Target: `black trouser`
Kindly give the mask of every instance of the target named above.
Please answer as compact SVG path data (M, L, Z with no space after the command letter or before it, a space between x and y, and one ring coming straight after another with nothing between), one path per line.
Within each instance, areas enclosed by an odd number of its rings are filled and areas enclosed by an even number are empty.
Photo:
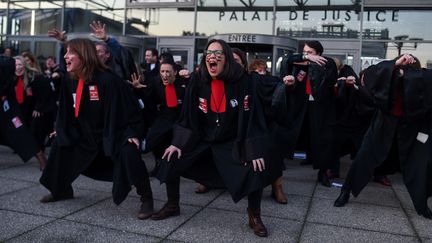
M180 195L179 191L180 187L180 178L178 177L176 178L166 182L166 187L168 202L170 204L174 204L178 205L179 203ZM263 192L263 189L260 189L249 194L248 197L248 207L252 210L256 210L260 209L261 204L261 200Z

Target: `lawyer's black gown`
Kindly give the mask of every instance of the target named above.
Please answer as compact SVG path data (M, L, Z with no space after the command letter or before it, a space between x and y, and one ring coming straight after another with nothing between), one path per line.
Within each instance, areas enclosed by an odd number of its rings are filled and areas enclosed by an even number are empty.
M75 118L74 98L78 80L65 80L62 85L56 129L57 135L52 147L47 164L40 179L41 183L51 192L54 198L70 191L72 182L81 174L98 180L113 181L113 199L116 204L120 204L124 200L131 189L131 185L139 185L148 174L144 163L141 159L139 148L128 142L128 138L142 138L142 121L138 109L138 105L126 83L121 80L116 76L107 71L97 71L92 79L86 82L83 89L78 118Z

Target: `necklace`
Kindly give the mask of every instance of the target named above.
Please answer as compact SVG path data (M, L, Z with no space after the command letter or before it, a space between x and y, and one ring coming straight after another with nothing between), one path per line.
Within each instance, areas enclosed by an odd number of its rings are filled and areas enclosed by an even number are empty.
M217 103L213 94L212 92L211 96L211 100L212 99L215 105L216 113L216 122L217 126L220 126L220 114L219 116L220 112L219 111L223 101L225 98L225 92L224 94L221 98L219 102L220 103Z

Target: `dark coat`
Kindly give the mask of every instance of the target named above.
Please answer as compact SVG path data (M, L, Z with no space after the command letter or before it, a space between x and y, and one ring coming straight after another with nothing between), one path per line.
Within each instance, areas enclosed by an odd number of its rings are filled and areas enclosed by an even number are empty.
M226 111L218 115L210 110L211 92L211 86L209 82L192 78L185 97L182 114L178 124L174 129L172 144L181 149L182 153L181 159L168 162L163 160L158 174L158 178L162 183L178 176L183 176L209 186L226 187L236 203L243 197L270 184L278 177L272 173L272 164L267 164L265 172L254 172L250 161L259 158L267 159L266 137L267 131L262 106L256 96L256 86L245 73L240 79L225 81ZM200 159L210 154L212 160L207 160ZM217 125L216 119L220 119L220 126Z
M395 67L395 61L384 61L366 70L365 75L365 84L371 92L375 103L379 109L373 118L371 125L366 134L361 148L349 171L346 181L350 184L353 195L357 196L370 180L374 169L383 163L389 155L391 148L395 145L404 182L409 192L415 208L419 214L425 212L427 205L427 198L431 196L431 189L432 171L431 162L432 158L430 137L424 142L419 140L420 133L431 136L431 124L430 109L425 102L430 91L426 88L430 80L424 79L424 74L421 70L405 69L403 77L399 77L399 69ZM394 85L399 80L402 84L402 116L397 117L392 114L395 92ZM392 160L393 164L398 162Z
M155 121L148 131L146 138L146 151L151 151L155 149L161 151L168 147L170 142L172 138L172 129L174 125L177 121L180 115L182 109L185 93L186 87L181 83L178 78L174 83L178 104L176 107L171 108L166 105L165 87L160 79L155 85L156 86L150 85L142 90L143 94L144 102L148 104L152 102L156 103L157 113L155 119ZM164 148L159 148L162 146Z
M306 65L295 64L294 62L302 61L300 55L293 55L288 58L286 71L281 72L282 77L289 74L293 75L296 79L295 86L284 88L281 85L279 89L285 89L285 94L279 90L274 94L281 96L286 95L285 102L274 102L273 106L273 110L283 115L276 120L283 126L277 138L279 142L286 145L285 154L286 157L292 157L297 144L302 126L307 126L309 133L309 145L307 149L308 159L313 163L314 168L325 169L335 160L334 135L334 128L336 120L335 99L336 98L334 86L337 79L336 65L332 59L326 57L327 63L323 66L313 63ZM310 96L306 94L306 78L310 79L312 95Z
M27 125L26 125L18 103L17 103L15 95L14 82L15 60L5 56L0 55L0 134L0 144L2 144L11 147L20 157L25 163L38 152L40 151L40 147L36 143Z
M371 95L365 87L361 85L359 79L354 71L351 67L344 65L339 73L338 78L343 77L354 76L357 82L353 85L347 85L345 80L338 80L337 85L336 112L336 124L335 131L337 151L338 156L342 156L350 152L353 157L359 149L362 143L363 137L370 125L371 120L376 110L373 104L373 100Z
M125 83L116 76L108 72L97 72L92 80L85 83L83 90L79 116L75 119L74 112L74 94L77 86L78 80L69 80L63 83L60 99L58 118L56 125L57 136L51 150L47 165L44 170L40 181L55 196L65 192L75 179L81 174L100 180L113 181L113 199L116 204L120 204L125 198L133 185L137 185L146 175L146 168L140 158L138 149L127 152L136 160L132 161L123 153L124 149L129 150L127 139L133 137L142 138L142 121L138 111L138 106L130 90ZM97 89L96 94L90 98L90 89Z

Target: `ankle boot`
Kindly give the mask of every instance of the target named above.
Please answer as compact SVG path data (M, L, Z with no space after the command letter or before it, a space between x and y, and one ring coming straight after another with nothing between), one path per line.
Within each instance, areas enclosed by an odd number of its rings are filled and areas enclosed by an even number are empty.
M432 219L432 212L427 206L425 212L421 214L424 218L431 219Z
M287 204L287 199L283 191L283 180L282 176L281 176L272 183L272 190L271 195L277 203L283 204Z
M341 189L341 192L339 196L335 201L334 203L334 207L343 207L348 201L350 197L350 190L346 189Z
M65 192L55 196L54 198L53 194L49 194L42 197L40 200L41 203L49 203L59 201L66 200L74 198L74 196L73 189L71 188Z
M195 193L199 194L203 194L208 192L209 190L210 189L206 186L202 184L198 184L198 185L195 190Z
M330 187L331 185L330 181L327 175L326 170L320 169L318 173L318 179L317 179L320 184L327 187Z
M152 215L152 220L161 220L166 219L166 218L180 215L180 208L178 202L167 202L159 211Z
M147 176L143 183L137 186L137 194L141 196L140 198L141 204L140 209L138 215L138 219L143 220L151 217L153 213L154 208L153 201L152 192L149 179Z
M36 157L39 163L40 171L41 171L45 168L46 164L46 158L43 152L41 151L39 151L36 155Z
M260 237L267 237L268 235L268 234L267 230L262 221L260 215L260 209L256 210L252 210L249 208L247 208L248 215L249 219L249 224L250 228L252 228L254 232L254 234Z

